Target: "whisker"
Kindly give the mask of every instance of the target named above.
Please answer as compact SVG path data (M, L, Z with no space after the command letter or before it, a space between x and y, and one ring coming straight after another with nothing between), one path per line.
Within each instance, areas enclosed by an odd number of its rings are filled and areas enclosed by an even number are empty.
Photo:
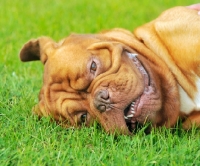
M113 108L118 110L122 110L121 109L113 105L109 105L109 108Z

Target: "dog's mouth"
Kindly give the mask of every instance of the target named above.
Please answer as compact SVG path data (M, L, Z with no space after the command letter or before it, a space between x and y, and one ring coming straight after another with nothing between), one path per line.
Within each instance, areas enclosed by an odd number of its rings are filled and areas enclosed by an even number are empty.
M137 123L136 117L138 116L137 107L139 103L140 99L140 96L139 98L132 102L131 103L124 111L124 118L127 126L130 132L131 132L136 129Z
M142 75L143 75L144 79L144 87L145 85L144 91L140 96L135 99L125 108L124 113L124 118L127 126L130 132L131 132L136 129L136 128L138 124L137 117L139 117L141 113L141 108L139 108L140 103L142 103L141 100L143 101L145 97L144 96L148 93L150 85L150 78L147 72L144 67L138 59L137 56L137 54L133 53L128 53L129 58L132 60Z

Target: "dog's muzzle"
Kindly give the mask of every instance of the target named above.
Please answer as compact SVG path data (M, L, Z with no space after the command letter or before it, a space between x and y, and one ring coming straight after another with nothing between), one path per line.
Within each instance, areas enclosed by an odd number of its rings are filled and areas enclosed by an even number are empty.
M122 110L124 113L124 117L123 117L130 131L134 130L135 127L137 122L136 117L137 119L136 115L138 110L137 107L140 101L140 99L143 94L140 96L138 96L135 100L130 102L127 107L123 110ZM98 91L97 91L94 97L93 103L95 107L98 111L102 113L104 112L112 109L111 106L109 92L107 89L102 89ZM133 53L129 53L127 52L128 57L132 60L134 64L142 75L143 75L145 88L144 87L144 92L147 90L150 83L150 79L148 74L144 67L140 61L137 57L137 54Z

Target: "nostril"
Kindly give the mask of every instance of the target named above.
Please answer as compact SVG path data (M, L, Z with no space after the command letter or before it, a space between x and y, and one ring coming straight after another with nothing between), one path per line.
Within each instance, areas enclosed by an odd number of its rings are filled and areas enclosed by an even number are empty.
M100 90L97 92L96 93L94 97L93 103L97 110L98 109L100 112L104 112L108 109L110 102L109 92L106 90Z
M100 90L98 96L100 98L104 100L108 100L109 98L109 94L107 90Z
M106 106L104 105L100 105L99 104L98 109L100 112L105 112L106 110Z

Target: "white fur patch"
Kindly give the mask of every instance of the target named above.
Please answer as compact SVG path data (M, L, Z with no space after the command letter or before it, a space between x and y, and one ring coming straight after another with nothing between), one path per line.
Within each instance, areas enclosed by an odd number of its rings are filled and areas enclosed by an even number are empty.
M195 104L194 102L182 88L179 84L178 86L180 98L180 111L186 114L187 114L191 113L194 109L195 108Z
M199 77L196 81L197 93L195 95L194 99L190 98L187 93L183 90L181 86L178 86L180 97L180 111L186 114L188 114L195 110L196 111L200 111L200 79Z
M196 82L197 91L196 95L194 99L194 101L196 105L196 110L200 111L200 78L198 78Z

